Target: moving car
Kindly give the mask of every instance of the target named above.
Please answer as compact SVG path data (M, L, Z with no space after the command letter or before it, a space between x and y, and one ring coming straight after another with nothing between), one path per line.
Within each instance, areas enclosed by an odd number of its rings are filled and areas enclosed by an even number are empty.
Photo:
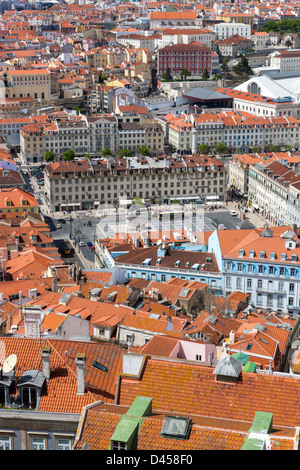
M92 242L88 241L90 242L87 242L87 246L91 247L92 246L93 246Z
M80 241L79 244L79 246L85 246L85 243L82 241Z
M234 210L230 210L230 214L233 216L237 216L237 212Z
M58 229L62 228L62 226L59 222L56 227Z

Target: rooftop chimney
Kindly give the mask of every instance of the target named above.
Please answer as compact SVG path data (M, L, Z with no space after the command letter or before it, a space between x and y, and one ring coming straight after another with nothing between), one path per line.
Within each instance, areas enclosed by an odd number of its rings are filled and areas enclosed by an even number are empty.
M42 372L46 380L49 380L50 378L50 363L51 347L49 346L44 346L41 351L42 363Z
M86 355L83 353L77 353L75 357L75 362L77 366L77 395L84 395L85 391L85 367Z

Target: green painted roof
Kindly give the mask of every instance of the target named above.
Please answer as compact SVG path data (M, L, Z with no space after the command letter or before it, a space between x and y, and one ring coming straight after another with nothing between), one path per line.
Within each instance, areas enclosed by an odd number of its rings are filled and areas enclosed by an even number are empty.
M127 410L126 416L133 416L137 417L150 416L152 413L152 398L140 396L139 396L135 398L135 399L128 411Z
M265 433L270 433L272 429L273 415L272 413L257 411L254 418L250 431Z
M254 362L250 361L248 362L247 362L243 370L243 372L255 372L256 368L256 364Z
M248 362L249 358L249 356L242 352L237 352L239 353L234 353L232 356L237 359L241 361L245 364Z
M127 415L123 415L117 425L115 429L115 431L112 437L111 436L111 441L118 441L127 443L136 431L139 425L139 418L126 416Z

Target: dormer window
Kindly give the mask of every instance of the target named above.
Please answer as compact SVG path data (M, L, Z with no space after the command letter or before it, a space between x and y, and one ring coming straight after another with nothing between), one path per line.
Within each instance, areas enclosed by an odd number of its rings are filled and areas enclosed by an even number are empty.
M281 259L282 261L286 261L286 254L284 253L281 254Z
M245 254L244 250L239 250L239 256L240 258L244 257L244 252Z
M179 417L173 416L166 416L162 427L161 434L164 437L172 438L177 439L186 439L189 437L190 429L190 420L186 418Z
M265 252L263 251L261 251L259 255L260 260L261 259L264 259L265 257Z
M254 258L254 253L255 255L254 250L250 250L249 253L249 258Z
M291 257L291 261L293 262L297 262L297 255L295 254L294 253Z
M271 252L270 257L271 260L275 260L276 258L276 253L275 252Z

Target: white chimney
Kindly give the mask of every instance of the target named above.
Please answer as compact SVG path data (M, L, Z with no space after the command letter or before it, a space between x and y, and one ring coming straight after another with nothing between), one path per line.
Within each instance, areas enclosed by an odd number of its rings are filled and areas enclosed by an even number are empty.
M85 391L85 367L86 355L83 353L77 353L75 357L75 362L77 366L77 395L84 395Z
M230 344L234 343L235 339L235 334L233 330L231 330L229 336L229 344Z
M43 347L42 347L41 353L42 361L42 372L46 380L49 380L50 378L50 363L51 347L47 346Z

